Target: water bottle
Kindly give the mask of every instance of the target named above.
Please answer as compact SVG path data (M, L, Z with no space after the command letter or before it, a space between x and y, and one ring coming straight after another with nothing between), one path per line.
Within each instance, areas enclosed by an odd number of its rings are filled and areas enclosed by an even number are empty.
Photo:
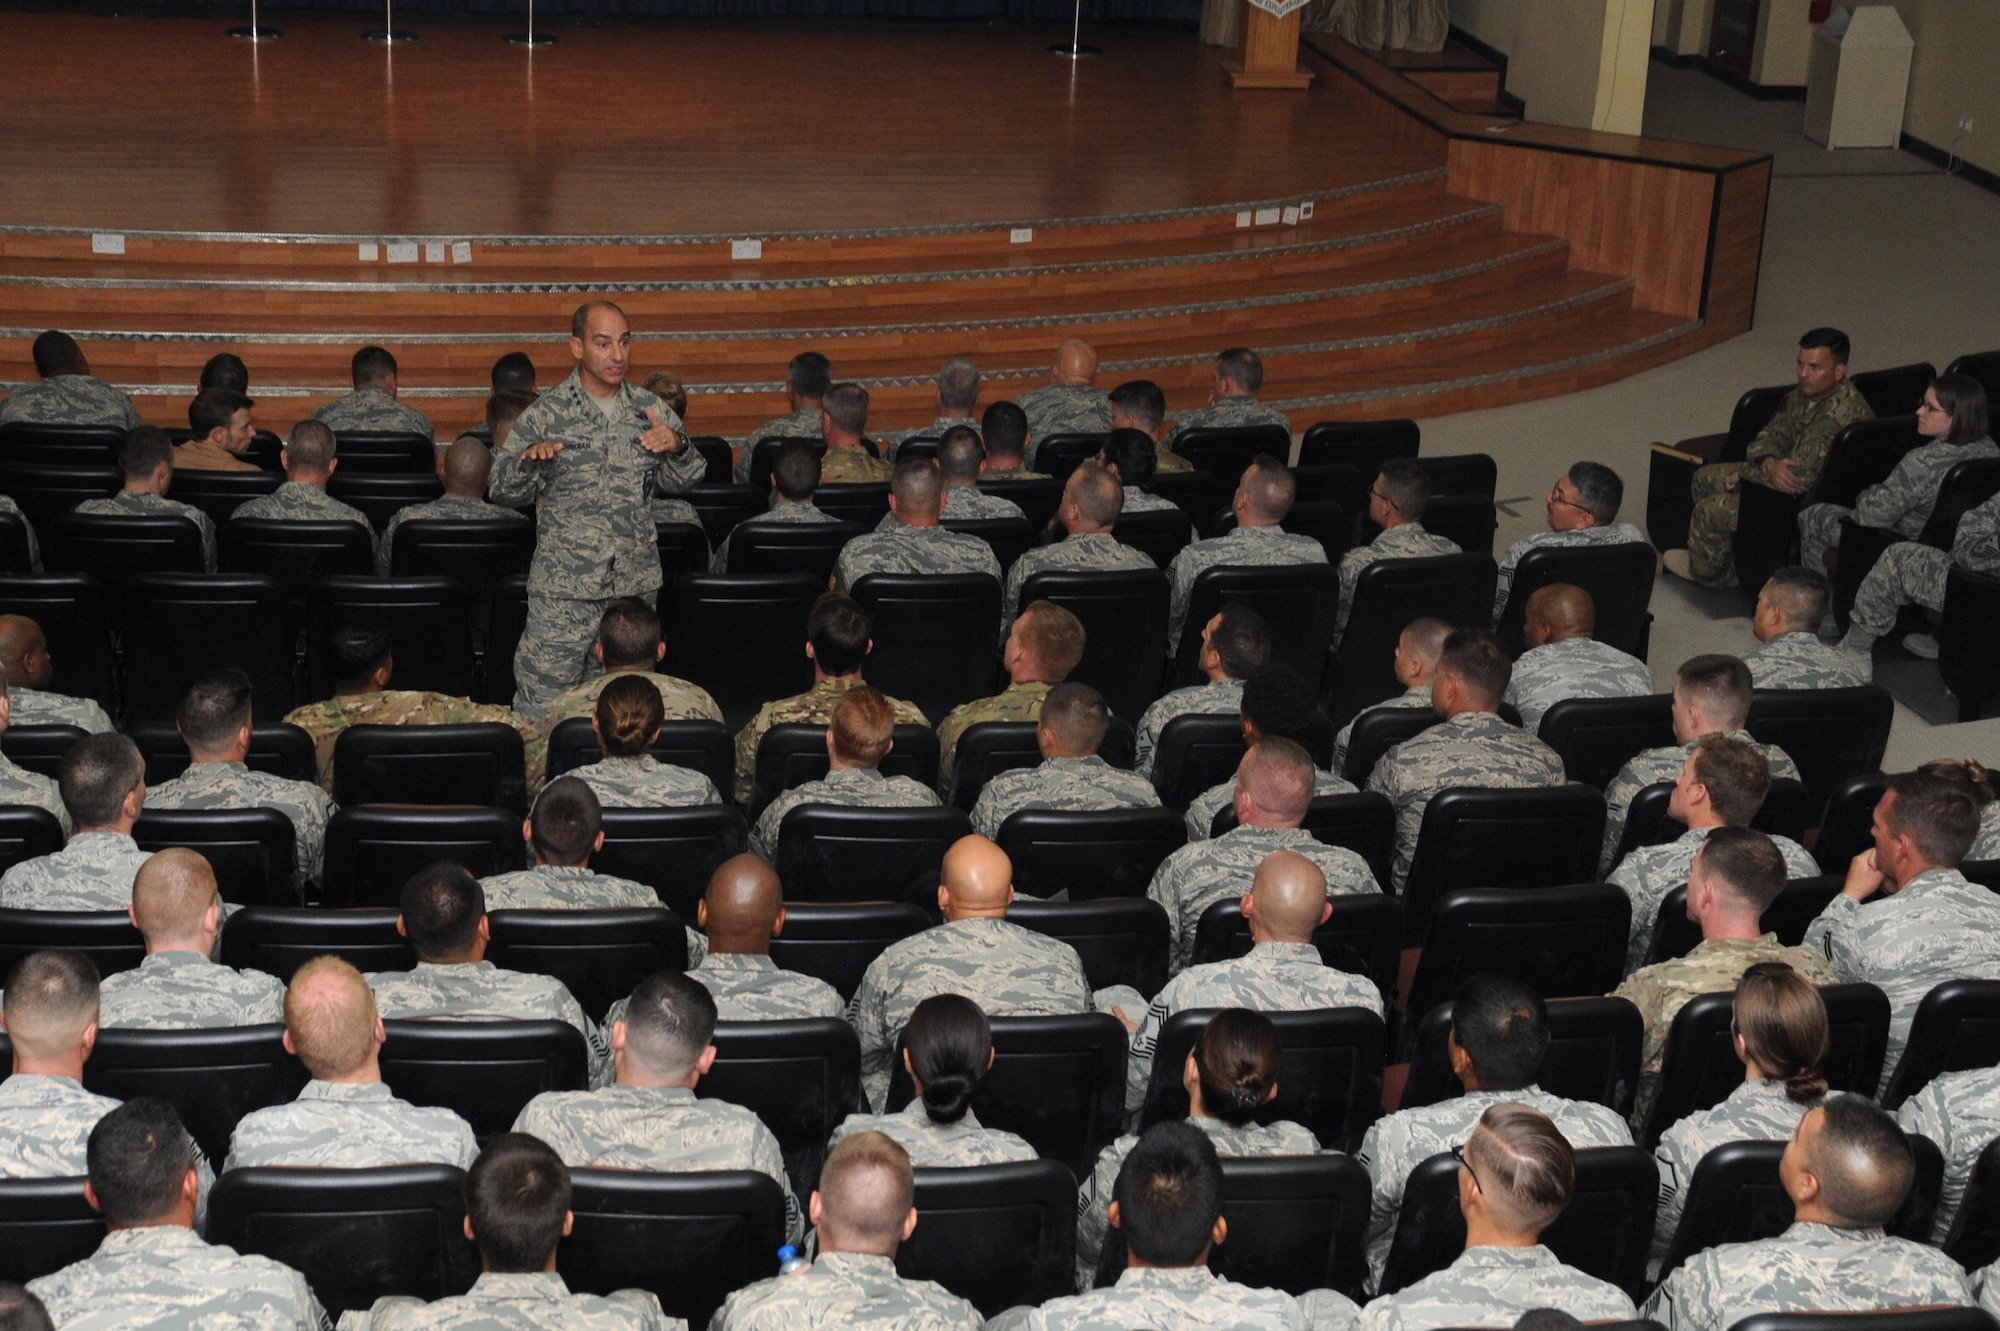
M779 1269L780 1276L784 1276L808 1271L812 1263L801 1255L795 1246L788 1244L778 1249Z

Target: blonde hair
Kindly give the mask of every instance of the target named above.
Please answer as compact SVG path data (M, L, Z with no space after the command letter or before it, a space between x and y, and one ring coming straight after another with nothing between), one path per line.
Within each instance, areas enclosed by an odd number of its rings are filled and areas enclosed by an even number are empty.
M335 956L320 956L307 962L293 975L284 1000L285 1021L298 1057L315 1079L346 1075L360 1068L374 1048L374 1025L378 1013L373 994L362 974L350 962Z

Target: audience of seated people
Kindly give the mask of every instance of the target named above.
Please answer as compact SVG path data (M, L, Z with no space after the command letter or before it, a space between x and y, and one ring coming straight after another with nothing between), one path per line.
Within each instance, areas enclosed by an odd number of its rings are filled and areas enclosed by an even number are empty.
M1239 723L1246 747L1254 748L1267 738L1286 739L1303 747L1313 743L1313 733L1324 721L1315 690L1294 668L1280 661L1260 669L1243 683ZM1220 783L1189 801L1184 821L1189 842L1209 839L1215 818L1224 808L1233 806L1235 786L1234 780ZM1314 767L1312 798L1355 793L1356 787L1338 773Z
M1535 549L1647 544L1644 534L1633 524L1617 522L1624 492L1623 480L1610 468L1595 461L1579 461L1555 482L1545 500L1548 530L1529 534L1510 545L1499 560L1493 620L1496 627L1501 621L1510 595L1513 577L1523 556Z
M1262 385L1264 373L1261 357L1251 348L1238 346L1225 349L1216 358L1209 401L1206 406L1181 413L1173 418L1172 427L1163 444L1170 449L1185 431L1192 429L1229 429L1272 424L1291 434L1290 418L1281 409L1258 401L1257 394Z
M880 771L880 764L893 748L894 713L887 697L871 687L864 685L844 691L833 706L825 738L830 768L826 777L787 789L764 808L751 832L750 847L765 859L775 861L785 817L795 809L808 806L897 808L930 807L940 802L934 789L908 776L890 776Z
M833 589L851 593L857 581L870 574L988 574L998 582L1003 574L991 547L979 538L942 527L943 481L935 460L907 457L881 479L889 479L890 522L885 526L851 539L842 549L835 565ZM825 481L833 482L832 463L839 449L831 447L822 465Z
M1339 561L1340 605L1334 637L1336 647L1345 634L1358 580L1365 569L1378 561L1420 558L1460 554L1460 547L1449 539L1425 530L1421 520L1431 492L1430 474L1414 459L1393 459L1382 464L1368 491L1367 518L1382 529L1370 542L1345 552Z
M371 557L376 549L374 529L364 513L328 495L327 486L338 465L336 436L331 428L318 421L304 421L295 426L281 453L286 479L274 492L247 500L235 509L231 521L321 522L340 521L355 523L369 533Z
M1094 384L1099 359L1094 349L1082 339L1071 337L1057 347L1047 383L1017 394L1013 401L1024 415L1023 424L1029 444L1025 456L1030 467L1038 461L1034 445L1044 438L1065 434L1102 434L1113 428L1112 409L1107 392Z
M0 751L0 805L17 805L41 809L55 816L65 838L73 832L73 826L68 811L61 799L57 784L53 779L20 766L4 753ZM12 690L6 665L0 665L0 735L4 735L12 721Z
M1138 464L1128 482L1129 487L1143 487L1156 473L1183 473L1193 471L1192 464L1167 447L1168 436L1174 427L1168 422L1165 392L1151 380L1134 380L1118 385L1109 395L1111 410L1111 428L1106 434L1105 455L1117 454ZM1125 430L1143 434L1151 445L1142 459L1136 449L1136 442L1124 437L1114 446L1112 436L1120 436ZM1170 507L1167 501L1153 497L1153 508Z
M466 434L453 442L443 450L441 471L444 493L440 499L399 508L384 527L377 547L376 570L379 576L388 576L392 567L395 536L403 525L411 521L525 521L525 516L516 510L489 502L486 498L492 465L492 449L478 438Z
M1088 464L1078 467L1067 480L1055 520L1063 535L1059 542L1027 551L1008 569L1003 587L1002 630L1012 624L1023 586L1030 576L1047 571L1116 571L1157 569L1152 557L1117 540L1113 533L1124 504L1125 493L1115 474L1099 466ZM947 502L946 517L953 516Z
M105 976L99 986L99 1025L105 1029L184 1030L274 1024L284 1021L285 986L271 975L252 969L235 970L213 959L222 924L223 904L212 867L202 855L188 849L168 848L147 857L133 880L129 910L132 922L145 939L146 957L136 968Z
M1176 654L1189 612L1194 582L1203 571L1216 567L1279 566L1328 563L1325 550L1314 537L1287 532L1280 526L1296 499L1297 482L1287 465L1268 455L1259 455L1243 473L1230 504L1236 525L1223 536L1193 542L1176 555L1169 568L1170 592L1168 655Z
M590 786L604 807L676 807L717 803L721 800L709 777L691 769L657 761L648 750L659 740L665 720L661 693L653 681L664 677L627 673L606 675L605 687L598 692L590 723L603 757L570 773Z
M110 497L80 502L72 511L85 515L150 517L157 516L177 517L194 524L200 533L205 572L216 572L217 556L215 528L209 516L194 506L167 497L175 463L175 449L165 432L154 427L142 426L129 431L116 449L116 460L124 482L120 491Z
M1755 689L1825 689L1855 687L1869 683L1869 669L1819 637L1830 607L1830 586L1824 574L1807 566L1786 566L1774 572L1760 591L1750 627L1762 646L1742 657L1751 673Z
M141 425L140 415L127 394L91 374L87 358L72 336L57 330L47 330L35 338L30 351L38 379L13 388L0 402L0 424L16 423L84 425L132 429Z
M1135 770L1150 779L1159 738L1168 722L1182 715L1229 715L1239 713L1245 681L1269 662L1271 647L1269 626L1258 612L1245 605L1231 603L1215 613L1203 627L1197 663L1207 682L1173 689L1149 705L1137 722Z
M255 472L263 469L247 456L257 434L252 411L255 403L242 389L223 386L203 387L188 407L190 438L174 447L175 470L238 472Z
M1554 704L1574 698L1634 698L1654 693L1651 670L1642 659L1593 638L1596 626L1595 604L1589 592L1573 584L1545 584L1529 595L1524 622L1525 652L1514 662L1504 700L1519 712L1523 729L1537 734L1543 716Z
M1404 692L1374 704L1374 708L1413 708L1428 711L1433 710L1432 691L1437 665L1445 644L1454 630L1452 625L1443 619L1426 616L1411 621L1401 632L1393 656L1393 668L1396 678L1404 687ZM1354 724L1351 720L1336 733L1331 771L1343 774Z
M398 399L398 366L394 355L382 347L371 345L358 349L351 360L351 390L313 412L311 418L335 431L413 433L432 440L436 432L428 416Z
M912 1011L902 1033L902 1062L912 1084L913 1098L902 1110L888 1114L854 1113L842 1122L831 1139L835 1145L858 1133L882 1133L907 1152L912 1167L931 1168L985 1165L1037 1159L1034 1147L1015 1133L982 1127L972 1110L972 1099L996 1058L990 1023L978 1004L962 995L946 993L923 999Z
M833 384L831 366L827 357L817 352L802 352L792 358L786 372L786 390L790 412L749 432L743 438L743 447L732 470L735 483L747 483L751 478L751 466L755 445L768 438L822 440L822 418L825 399Z
M1012 814L1031 809L1080 811L1156 807L1161 803L1151 783L1140 775L1111 766L1098 754L1112 717L1103 696L1087 685L1068 682L1056 685L1044 696L1036 715L1036 739L1043 761L1035 767L1001 772L986 781L970 813L974 831L993 840Z
M1084 626L1072 612L1048 600L1037 600L1021 610L1005 639L1000 664L1010 683L998 694L965 702L952 709L938 725L942 774L955 772L956 743L969 727L982 722L1035 721L1050 690L1067 679L1083 658L1086 642Z
M15 725L72 725L94 734L112 731L114 725L97 700L86 697L76 697L49 690L56 666L42 628L35 620L19 614L0 614L0 668L6 671L11 695L11 723Z

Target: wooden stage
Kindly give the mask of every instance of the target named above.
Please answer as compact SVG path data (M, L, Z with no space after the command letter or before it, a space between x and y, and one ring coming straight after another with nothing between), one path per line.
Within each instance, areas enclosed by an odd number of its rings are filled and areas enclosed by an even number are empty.
M559 30L560 44L530 52L499 41L519 20L421 19L421 40L391 49L358 40L356 19L284 15L285 38L252 46L223 36L224 21L0 14L0 42L12 56L0 163L0 382L31 377L27 345L44 326L75 331L100 375L133 390L148 420L181 425L197 369L215 350L234 349L251 365L260 423L280 429L345 385L347 355L363 340L395 349L405 393L447 429L478 417L490 361L519 346L551 380L567 372L567 312L586 294L608 292L634 317L639 369L673 368L689 382L698 432L734 434L778 413L784 360L809 344L872 388L880 430L931 419L929 377L945 356L969 350L989 373L988 401L1039 382L1056 341L1080 332L1104 355L1103 381L1150 376L1178 409L1204 402L1213 351L1241 341L1267 356L1265 398L1289 405L1296 420L1441 413L1567 392L1682 355L1749 327L1770 163L1754 154L1524 125L1496 113L1476 70L1405 74L1328 38L1303 56L1320 77L1309 92L1231 92L1217 51L1166 25L1099 28L1105 56L1073 67L1044 51L1052 32L991 26L666 24ZM416 243L416 262L389 262L389 243ZM761 240L760 258L733 257L738 240Z

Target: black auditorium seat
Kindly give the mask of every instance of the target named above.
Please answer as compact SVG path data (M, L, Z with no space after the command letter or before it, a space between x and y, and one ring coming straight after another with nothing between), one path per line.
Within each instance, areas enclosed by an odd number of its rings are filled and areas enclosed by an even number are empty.
M1000 826L996 840L1013 863L1016 892L1046 899L1065 892L1069 901L1082 902L1100 898L1143 898L1161 861L1186 842L1184 819L1171 808L1163 807L1081 811L1030 809L1011 814Z
M301 727L285 722L253 725L246 765L251 769L293 780L316 781L316 769L312 739ZM191 756L178 730L169 721L128 726L123 731L136 743L146 764L145 778L149 786L156 786L184 773L191 764Z
M368 804L493 806L525 818L528 810L521 734L511 727L494 721L445 725L355 725L340 731L334 746L334 800L345 809Z
M342 909L250 907L232 914L223 927L219 959L228 966L264 971L287 983L300 966L318 955L339 955L364 973L412 970L416 962L406 937L396 929L399 907L393 905L364 909Z
M1887 688L1873 683L1848 689L1755 690L1745 728L1758 742L1779 747L1796 763L1806 786L1810 817L1816 822L1836 786L1854 776L1879 770L1886 749L1895 705Z
M285 480L281 473L264 471L236 472L200 470L175 470L166 497L193 505L204 512L218 529L232 517L237 507L246 501L273 493Z
M0 460L49 467L90 467L115 465L117 449L123 444L127 432L121 427L12 421L0 426Z
M734 732L747 723L763 703L805 692L813 682L812 661L804 655L806 624L812 603L826 590L825 583L805 574L762 574L754 575L698 575L662 588L659 604L668 652L661 669L705 688L725 712L725 722Z
M1814 853L1822 869L1830 873L1844 874L1855 855L1874 847L1871 826L1875 809L1887 788L1888 774L1876 771L1860 773L1836 784L1825 808Z
M80 912L31 910L0 908L0 985L17 964L36 951L52 948L74 949L91 958L101 976L136 968L145 957L144 940L132 924L128 911ZM18 808L8 808L10 814L18 812Z
M572 1292L605 1295L636 1286L659 1296L668 1317L683 1319L691 1326L705 1325L730 1292L773 1274L786 1231L784 1196L775 1180L751 1170L666 1175L614 1169L572 1170L574 1228L557 1252L557 1271Z
M382 1077L396 1096L415 1104L452 1109L467 1121L482 1142L508 1130L529 1101L542 1092L584 1090L588 1081L587 1052L581 1032L563 1021L448 1021L386 1020L386 1037L379 1054Z
M340 471L354 473L434 475L436 466L434 441L415 431L361 431L343 430L336 432L336 452Z
M1403 890L1408 946L1421 942L1433 900L1453 886L1488 888L1545 888L1594 881L1606 810L1602 794L1589 785L1565 784L1560 786L1524 789L1451 788L1437 793L1427 803Z
M1775 415L1785 396L1797 387L1790 383L1746 390L1735 403L1728 432L1686 440L1674 446L1656 442L1651 448L1646 527L1650 540L1659 550L1686 548L1693 506L1691 487L1694 472L1704 464L1742 461L1752 440Z
M84 1197L85 1178L72 1178L0 1179L0 1279L18 1285L51 1274L93 1255L107 1231L102 1216Z
M1313 941L1325 965L1374 979L1386 1002L1394 997L1401 952L1401 905L1395 898L1384 894L1358 894L1329 897L1330 916L1314 930ZM1237 900L1223 900L1206 907L1197 925L1193 962L1197 965L1246 955L1252 947L1250 931Z
M869 682L887 695L915 702L935 725L955 706L992 693L995 674L995 631L1000 619L1000 584L989 574L872 574L861 576L850 590L869 615L873 643L866 669Z
M965 1167L916 1169L915 1203L923 1222L896 1252L896 1272L905 1279L936 1281L992 1318L1009 1307L1034 1305L1071 1293L1074 1267L1076 1179L1060 1161L1042 1159Z
M1178 553L1193 541L1196 533L1186 513L1177 508L1172 510L1139 511L1119 516L1112 533L1119 542L1145 554L1162 570L1166 569Z
M1659 1274L1663 1280L1693 1255L1720 1244L1750 1241L1778 1236L1794 1222L1794 1204L1778 1179L1778 1162L1788 1144L1782 1141L1743 1140L1725 1142L1706 1151L1685 1186L1682 1215L1669 1241Z
M1948 572L1942 624L1937 629L1940 674L1947 688L1958 701L1958 718L1962 723L1977 720L2000 689L2000 579L1955 566Z
M16 724L8 727L0 737L0 750L11 761L27 770L54 780L59 778L61 761L73 746L89 734L81 726L58 724Z
M1409 419L1393 418L1367 421L1321 421L1307 428L1302 437L1299 459L1300 467L1345 463L1353 465L1363 477L1373 477L1383 462L1397 458L1416 458L1419 454L1421 433L1417 422Z
M991 549L1003 572L1035 545L1038 532L1024 517L1000 516L996 517L965 519L945 519L940 524L945 530L976 537Z
M1170 588L1165 573L1154 570L1103 572L1058 570L1033 573L1022 585L1019 604L1024 607L1037 599L1047 599L1075 614L1085 629L1084 656L1067 678L1099 689L1114 715L1135 722L1160 694L1160 662L1165 657ZM1190 622L1198 646L1201 627Z
M1165 806L1183 809L1195 798L1219 784L1232 780L1247 748L1238 715L1193 713L1173 717L1163 726L1155 747L1152 780Z
M63 847L65 839L60 822L54 814L43 808L22 804L0 805L0 873L23 861L54 853Z
M725 572L732 574L765 574L796 573L811 576L823 583L831 577L840 552L847 542L866 532L859 524L842 521L823 523L763 522L753 521L744 522L729 534L728 565Z
M435 501L444 495L442 483L434 470L414 474L374 473L347 466L344 457L340 468L328 479L327 492L330 496L362 512L378 533L383 531L397 512L406 507Z
M1550 1043L1535 1081L1537 1086L1562 1098L1600 1104L1627 1117L1635 1100L1644 1035L1644 1021L1636 1006L1624 998L1582 996L1547 1000ZM1426 1012L1418 1024L1415 1055L1398 1109L1406 1109L1447 1101L1460 1095L1461 1086L1451 1070L1447 1048L1453 1005L1445 1001Z
M822 485L814 494L814 504L824 512L839 519L872 529L888 514L889 486L887 482L847 483Z
M341 808L328 823L322 889L326 904L334 907L393 905L399 903L402 886L414 873L441 860L453 860L480 878L525 867L520 814L498 807L452 808Z
M1390 881L1395 833L1395 809L1386 797L1377 792L1363 790L1348 794L1313 796L1300 827L1320 842L1352 850L1366 861L1379 886ZM1211 824L1210 836L1219 836L1239 825L1233 805L1226 805L1217 811Z
M0 512L0 573L30 573L36 556L30 545L31 530L24 515L14 512Z
M83 1073L85 1089L120 1100L142 1095L161 1097L174 1105L193 1138L212 1162L225 1160L235 1125L251 1111L293 1101L308 1079L304 1067L282 1047L282 1026L273 1025L191 1030L102 1029Z
M109 617L102 584L92 575L76 573L0 573L0 614L15 614L34 619L45 635L54 670L49 687L54 691L91 698L112 711L118 703L116 667ZM4 477L0 477L0 493L12 493L5 488Z
M641 908L606 910L494 910L489 917L491 937L485 958L504 969L550 976L561 981L588 1014L601 1015L617 1000L628 996L641 979L661 970L687 969L686 931L680 918L670 910Z
M496 579L493 585L486 636L475 700L510 705L515 695L514 657L525 626L527 607L527 575L513 574Z
M320 578L343 575L372 576L374 535L357 523L344 520L310 521L257 520L234 518L218 531L219 565L222 572L265 574L276 578L283 587L297 626L302 627L309 588Z
M1971 1271L1976 1271L2000 1259L2000 1137L1983 1147L1976 1159L1957 1211L1942 1245L1945 1252Z
M715 869L747 846L748 828L743 813L732 804L710 804L677 808L606 808L601 812L605 843L592 858L591 867L599 873L643 883L652 888L660 900L687 920L694 919L697 906Z
M1309 682L1321 678L1338 608L1339 588L1337 571L1330 563L1268 566L1212 566L1197 574L1191 587L1187 616L1175 658L1174 678L1179 686L1205 682L1198 665L1202 627L1226 604L1245 604L1264 616L1271 632L1271 661L1289 663Z
M705 469L700 485L730 483L733 471L733 450L728 440L720 436L689 436L688 443L703 457Z
M1527 602L1539 587L1561 583L1579 586L1590 594L1595 610L1594 638L1644 660L1649 636L1649 606L1659 559L1651 546L1639 541L1621 544L1580 547L1545 547L1527 551L1516 568L1498 631L1508 651L1517 656L1524 650L1523 633Z
M1445 892L1433 902L1422 952L1408 992L1407 1011L1426 1012L1451 998L1466 977L1490 969L1520 979L1548 998L1607 994L1622 978L1630 917L1630 898L1615 884L1584 884L1549 888L1460 888Z
M1364 708L1398 695L1404 689L1393 673L1393 656L1403 629L1416 618L1434 616L1455 624L1476 624L1489 621L1498 569L1490 555L1462 554L1405 560L1379 560L1366 567L1357 580L1348 623L1327 674L1327 710L1335 726L1343 725Z
M1376 765L1390 749L1440 723L1443 719L1430 707L1405 707L1384 705L1368 707L1353 718L1341 774L1346 780L1364 789Z
M46 533L52 521L86 500L109 497L123 487L122 473L113 465L70 465L61 467L25 464L10 460L0 460L0 491L15 500L28 523L39 533Z
M655 525L655 546L660 561L663 583L671 583L681 577L708 572L712 552L705 528L700 523L679 521L657 521Z
M769 500L769 489L731 483L703 483L678 497L695 509L713 547L718 547L738 525L767 512Z
M1002 772L1035 768L1043 761L1037 737L1038 725L1035 721L981 721L963 729L954 747L954 771L940 774L951 804L970 813L987 783Z
M696 1085L697 1097L715 1099L754 1111L778 1140L796 1196L807 1197L816 1186L832 1133L848 1114L865 1109L861 1094L858 1037L844 1017L718 1023L711 1041L718 1057Z
M1498 522L1497 507L1490 497L1478 494L1435 494L1425 506L1423 520L1426 529L1457 544L1464 554L1492 557Z
M1949 1072L2000 1066L2000 980L1957 979L1944 982L1931 989L1920 1002L1915 1013L1904 1052L1889 1077L1880 1098L1885 1108L1893 1110L1938 1076Z
M238 667L251 677L253 719L264 724L278 723L295 704L292 645L286 631L286 598L281 584L265 575L146 572L135 575L126 586L123 640L126 713L128 722L171 723L186 687L203 674L222 667Z
M316 581L308 591L306 697L316 700L332 696L334 683L317 648L327 630L338 623L377 624L391 635L394 654L394 686L399 689L435 691L452 697L469 697L474 684L474 660L469 603L464 587L448 576L380 579L372 576L332 576Z
M834 987L844 999L850 1000L869 964L892 944L930 928L932 921L922 908L909 902L814 903L787 901L785 928L772 939L771 956L782 969L816 976Z
M1032 443L1032 470L1048 475L1060 484L1083 463L1097 457L1103 449L1105 434L1054 433Z
M1225 491L1234 491L1244 471L1261 455L1269 455L1281 463L1289 461L1291 447L1290 430L1277 424L1236 427L1200 427L1183 430L1173 440L1173 450L1196 469L1210 472Z
M1370 1206L1370 1185L1366 1169L1346 1154L1330 1153L1309 1157L1223 1158L1223 1208L1229 1219L1228 1237L1211 1251L1208 1267L1223 1278L1254 1287L1280 1289L1297 1296L1314 1289L1332 1289L1358 1299L1365 1270L1365 1238Z
M734 738L722 723L702 719L666 720L648 752L658 762L695 771L707 776L720 794L727 795L734 782ZM548 731L547 775L549 779L601 760L603 755L590 716L576 716L561 721Z
M1965 514L2000 491L2000 458L1973 458L1952 465L1942 479L1930 515L1916 538L1919 543L1944 552L1951 551L1959 522ZM1839 559L1832 573L1832 614L1835 623L1844 634L1850 626L1852 604L1859 585L1889 547L1908 539L1895 530L1864 526L1850 517L1841 519L1839 530Z
M413 519L398 526L391 547L390 576L400 579L445 577L457 581L474 607L488 608L499 580L528 572L537 538L534 522L493 518L472 520Z
M972 832L965 812L949 807L879 808L806 804L787 811L780 825L775 866L788 894L807 901L934 901L942 857L954 842Z
M1382 1018L1363 1007L1265 1013L1277 1030L1282 1050L1277 1095L1257 1112L1259 1123L1287 1120L1309 1128L1325 1149L1353 1152L1380 1113L1387 1034ZM1141 1114L1142 1127L1186 1118L1190 1102L1181 1078L1185 1062L1202 1030L1218 1009L1188 1009L1170 1016L1160 1032Z
M826 746L827 726L789 722L771 726L760 739L753 774L752 792L747 811L753 819L781 792L827 776L831 765ZM886 776L907 776L934 789L939 783L939 743L935 732L929 726L901 722L893 728L892 748L878 766Z
M124 588L130 579L141 571L201 575L207 570L199 528L188 518L165 514L83 514L72 512L57 516L41 529L45 567L54 572L81 572L97 577L111 595L114 623L123 623Z
M1032 529L1038 532L1047 526L1061 504L1062 482L1054 479L1030 478L989 479L979 482L979 489L984 493L1011 501L1021 508Z
M1544 712L1537 735L1563 758L1567 778L1604 789L1630 759L1646 749L1674 745L1671 693L1635 698L1565 699Z
M1126 984L1147 995L1155 994L1167 983L1171 925L1162 906L1147 899L1109 899L1089 901L1036 901L1016 897L1006 913L1012 923L1064 941L1077 951L1093 991Z
M140 848L149 852L178 847L194 850L207 860L215 875L222 899L236 905L303 905L295 880L296 830L289 816L275 807L266 807L144 810L131 833Z

